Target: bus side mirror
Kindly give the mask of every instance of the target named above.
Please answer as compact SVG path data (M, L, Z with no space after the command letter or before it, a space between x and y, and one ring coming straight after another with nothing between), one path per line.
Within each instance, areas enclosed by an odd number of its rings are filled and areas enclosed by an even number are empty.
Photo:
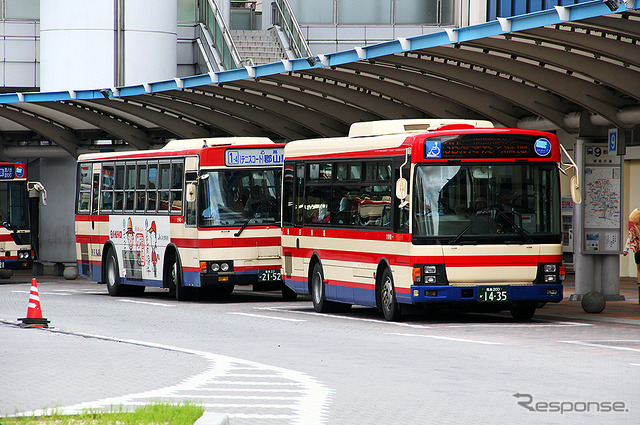
M42 183L38 182L28 182L29 197L33 197L34 198L40 196L42 202L45 207L47 204L47 193Z
M570 185L571 195L572 199L575 204L580 204L582 201L580 186L579 177L575 175L571 177L570 181Z
M186 201L190 203L192 203L196 201L196 193L197 185L193 182L191 182L187 184L186 189Z
M396 182L396 188L395 193L397 198L401 200L403 204L408 195L408 183L406 179L404 178L399 178Z

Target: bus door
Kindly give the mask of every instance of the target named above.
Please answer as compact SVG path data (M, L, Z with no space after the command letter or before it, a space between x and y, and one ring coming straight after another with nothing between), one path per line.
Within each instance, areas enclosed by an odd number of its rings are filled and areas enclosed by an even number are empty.
M101 248L99 244L98 232L95 219L98 213L99 183L100 185L100 164L81 164L79 169L78 202L78 214L85 219L76 221L76 227L77 241L80 251L79 260L80 273L85 276L97 281L101 281L101 277L99 274L99 268L94 266L101 263Z

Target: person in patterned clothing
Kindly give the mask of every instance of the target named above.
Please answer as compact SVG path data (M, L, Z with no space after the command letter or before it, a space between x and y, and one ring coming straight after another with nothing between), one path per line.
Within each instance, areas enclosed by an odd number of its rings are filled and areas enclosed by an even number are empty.
M634 256L635 261L637 270L637 278L640 283L640 209L636 208L631 213L629 217L630 225L628 236L625 247L623 251L623 255L627 255L630 249L635 253Z

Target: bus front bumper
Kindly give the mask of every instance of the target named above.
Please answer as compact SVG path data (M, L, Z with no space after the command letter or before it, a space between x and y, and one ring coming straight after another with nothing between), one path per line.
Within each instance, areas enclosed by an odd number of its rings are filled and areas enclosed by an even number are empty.
M469 302L481 304L490 304L494 302L515 302L526 301L549 302L560 302L563 297L563 286L560 284L540 284L521 286L498 285L458 286L442 286L412 285L410 293L412 303L462 302ZM488 299L486 292L486 288L492 288L506 293L506 300L504 296L494 299Z

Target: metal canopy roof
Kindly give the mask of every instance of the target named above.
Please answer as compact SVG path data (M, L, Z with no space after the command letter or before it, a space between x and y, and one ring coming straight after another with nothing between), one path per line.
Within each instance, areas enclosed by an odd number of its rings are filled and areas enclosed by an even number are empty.
M156 147L168 139L228 136L264 136L279 140L346 135L350 124L359 121L424 117L486 119L503 126L561 129L574 134L587 121L590 125L628 129L640 124L640 12L620 7L614 15L600 0L495 21L479 25L393 41L337 53L185 78L126 87L51 93L17 93L0 95L0 141L3 157L59 155L77 155L92 148L97 149L95 140L106 139L122 141L135 150Z

